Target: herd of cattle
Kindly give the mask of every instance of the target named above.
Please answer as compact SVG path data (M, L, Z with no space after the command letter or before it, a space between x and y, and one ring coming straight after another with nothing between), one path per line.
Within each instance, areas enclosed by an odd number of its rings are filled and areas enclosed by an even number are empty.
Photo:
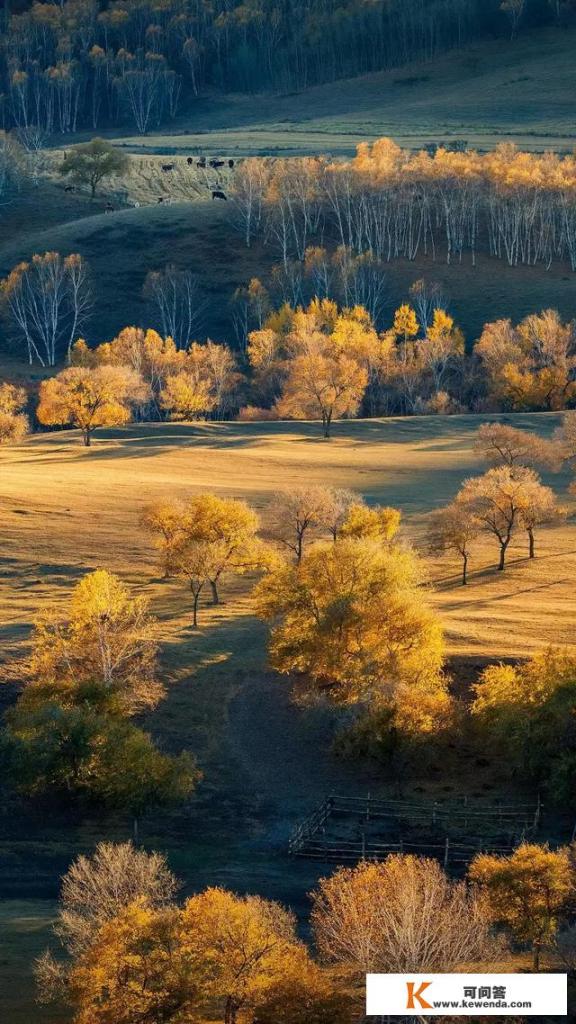
M226 160L213 158L208 160L206 157L200 157L196 160L191 156L186 157L186 163L188 167L196 166L196 168L206 171L209 169L216 170L226 167L232 170L235 166L235 160L231 158ZM228 197L223 187L219 184L207 184L207 187L211 194L212 200L222 200L227 201ZM176 161L172 161L174 162L161 164L161 171L167 175L176 169ZM170 197L161 196L157 198L157 204L170 204L175 200ZM70 184L65 186L64 191L68 193L72 193L76 191L76 187ZM111 202L107 202L105 209L106 213L113 212L115 208ZM140 206L140 202L135 202L132 204L135 208Z

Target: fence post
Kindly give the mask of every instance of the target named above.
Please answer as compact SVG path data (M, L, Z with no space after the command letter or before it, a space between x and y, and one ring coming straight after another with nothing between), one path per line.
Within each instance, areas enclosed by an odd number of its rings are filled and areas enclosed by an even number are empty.
M366 858L366 837L364 829L362 832L362 842L361 846L362 854L362 860L364 861Z
M449 860L449 838L447 835L445 841L444 864L444 869L447 869L448 864Z
M370 804L371 796L370 791L367 796L366 811L366 821L370 821Z
M537 797L537 804L534 817L534 829L538 828L540 822L541 810L541 801L540 790Z

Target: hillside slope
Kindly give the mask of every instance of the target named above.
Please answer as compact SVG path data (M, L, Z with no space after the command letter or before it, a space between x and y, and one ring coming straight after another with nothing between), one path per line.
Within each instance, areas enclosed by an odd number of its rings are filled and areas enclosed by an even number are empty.
M402 143L416 146L426 141L460 136L483 149L508 138L527 148L555 147L570 150L576 140L574 97L576 93L576 28L533 32L512 42L505 40L482 42L432 61L317 87L294 95L276 96L201 98L177 123L173 137L160 133L124 139L132 148L179 147L226 153L307 153L329 151L337 155L352 152L357 141L389 134Z

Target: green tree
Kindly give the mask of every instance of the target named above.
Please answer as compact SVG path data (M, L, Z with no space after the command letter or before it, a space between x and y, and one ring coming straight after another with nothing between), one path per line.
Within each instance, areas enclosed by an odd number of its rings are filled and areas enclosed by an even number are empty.
M130 161L129 157L102 138L94 138L88 143L81 144L75 147L66 154L59 172L64 176L68 176L78 183L89 185L92 199L94 198L99 184L107 177L126 174L129 168Z

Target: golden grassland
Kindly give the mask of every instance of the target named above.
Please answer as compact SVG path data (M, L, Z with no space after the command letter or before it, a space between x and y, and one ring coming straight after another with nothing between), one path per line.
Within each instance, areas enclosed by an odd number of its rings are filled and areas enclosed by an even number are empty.
M13 663L26 652L31 623L40 605L47 603L64 608L72 585L88 570L104 565L149 597L160 622L161 658L169 696L147 723L166 750L195 750L206 775L197 797L186 810L148 817L144 826L144 843L165 850L189 889L217 883L243 891L256 891L288 902L305 916L306 894L326 867L288 861L284 848L289 828L328 791L385 793L388 785L377 768L338 761L331 752L333 722L326 712L303 712L291 705L287 687L265 669L265 628L253 617L248 578L225 585L221 607L203 609L199 631L191 629L188 593L178 582L161 580L150 542L139 526L139 514L147 501L208 491L246 499L261 513L265 527L273 490L307 483L352 487L371 501L396 505L404 511L404 536L422 546L428 512L453 497L463 478L483 469L471 444L483 417L459 416L338 422L331 442L321 440L317 423L229 423L136 425L101 433L90 450L82 448L75 431L32 436L26 443L0 452L0 642L5 704L13 697ZM541 533L537 561L528 563L524 543L512 547L508 571L496 573L494 546L484 541L473 558L470 586L459 587L457 564L450 559L430 561L431 598L445 625L449 657L483 663L488 659L521 657L548 644L574 645L576 547L572 525ZM91 848L99 837L126 838L130 825L125 821L62 823L41 819L16 823L0 845L0 892L18 897L0 903L0 1005L11 1024L58 1024L59 1012L34 1008L29 966L46 939L55 904L38 896L54 896L58 876L78 850ZM482 785L473 759L456 785L478 796L494 788L484 770ZM560 420L556 415L509 416L516 425L549 435ZM421 796L449 795L456 787L438 769L418 787ZM565 498L569 476L563 474L549 479Z
M131 427L102 434L90 451L80 447L73 432L36 435L20 447L5 450L0 457L4 573L0 593L6 656L17 652L35 609L41 602L64 600L69 586L86 569L102 564L148 592L161 617L171 617L185 602L178 587L158 580L149 541L137 523L144 503L170 495L178 497L204 490L247 499L261 513L266 526L267 508L273 490L298 484L321 484L354 488L370 501L396 505L403 510L405 534L420 545L428 512L450 499L466 476L482 471L482 463L473 449L473 433L486 417L457 416L358 421L338 424L331 442L320 440L317 424L286 423L158 424ZM467 589L457 587L457 565L449 561L431 561L432 598L444 620L450 652L488 657L521 656L545 643L574 643L569 623L576 609L572 580L576 555L573 526L541 532L539 559L529 566L522 537L511 548L509 569L503 574L494 572L495 550L487 538L472 559L471 583ZM559 420L556 415L535 414L506 417L511 422L548 433ZM243 582L233 585L231 599L243 606L246 587ZM563 493L567 479L564 473L549 479ZM186 628L186 615L175 616L172 632ZM204 618L217 622L224 611L216 610Z

